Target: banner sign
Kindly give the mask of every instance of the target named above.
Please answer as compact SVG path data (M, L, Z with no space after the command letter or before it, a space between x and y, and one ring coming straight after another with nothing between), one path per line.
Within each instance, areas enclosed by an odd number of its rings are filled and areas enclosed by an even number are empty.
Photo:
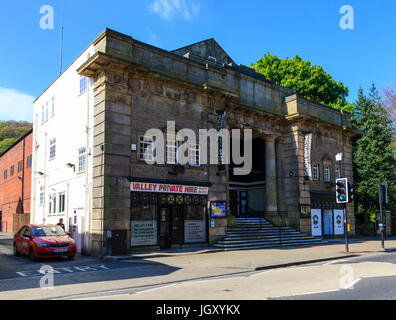
M334 234L337 235L344 235L344 211L342 210L334 210Z
M311 160L312 139L312 133L307 133L305 134L304 135L304 160L303 158L304 164L304 176L306 181L312 181L313 179L312 175Z
M209 191L209 187L191 186L177 185L161 184L149 183L131 182L131 192L138 192L161 193L181 194L204 195L208 195Z
M221 134L219 134L218 141L218 164L221 165L222 165L224 161L223 156L223 140ZM223 128L224 128L224 124L226 112L225 110L218 112L218 116L217 131L220 133Z
M321 209L312 209L311 212L312 231L312 236L322 236L322 224L321 213Z

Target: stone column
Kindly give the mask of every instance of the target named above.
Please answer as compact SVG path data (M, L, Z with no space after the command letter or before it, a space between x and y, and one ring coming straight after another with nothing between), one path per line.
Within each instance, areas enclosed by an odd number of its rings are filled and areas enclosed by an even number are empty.
M277 188L276 165L276 154L275 141L275 137L270 136L266 138L265 157L266 186L266 211L271 212L278 212L277 199Z

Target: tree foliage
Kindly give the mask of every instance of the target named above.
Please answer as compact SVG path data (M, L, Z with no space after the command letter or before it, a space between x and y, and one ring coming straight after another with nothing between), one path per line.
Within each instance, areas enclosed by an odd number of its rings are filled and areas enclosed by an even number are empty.
M390 208L395 205L396 171L396 163L391 146L393 133L389 116L375 86L373 85L367 97L360 87L352 120L354 127L361 131L361 136L354 141L353 150L354 176L354 181L356 185L356 197L355 204L358 214L373 214L378 208L378 186L379 182L387 182L389 186L389 194L391 198Z
M21 137L32 129L32 124L28 122L19 121L21 122L13 121L0 121L0 155L5 151Z
M267 53L251 66L255 71L264 75L269 80L285 87L290 88L300 95L305 97L310 100L333 107L337 109L341 109L353 113L353 105L348 103L346 99L349 93L349 89L340 82L335 81L329 74L324 71L322 66L312 65L309 61L305 61L297 55L292 59L287 58L281 59L274 55Z

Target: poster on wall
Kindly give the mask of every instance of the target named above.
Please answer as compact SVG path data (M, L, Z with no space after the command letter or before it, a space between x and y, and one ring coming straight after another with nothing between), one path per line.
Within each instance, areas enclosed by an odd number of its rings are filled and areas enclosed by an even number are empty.
M148 220L150 221L131 221L131 246L146 246L157 245L157 221Z
M185 243L201 243L206 242L206 221L204 220L186 220L185 223L184 231L185 237Z
M210 213L212 218L223 218L227 216L227 207L226 202L220 201L222 202L211 202Z
M313 179L312 175L311 160L312 139L312 133L305 133L304 136L304 160L303 158L304 164L304 176L306 181L312 181Z
M321 209L312 209L311 212L312 233L312 236L322 236L322 228Z
M344 211L342 210L334 210L334 234L337 235L344 235Z

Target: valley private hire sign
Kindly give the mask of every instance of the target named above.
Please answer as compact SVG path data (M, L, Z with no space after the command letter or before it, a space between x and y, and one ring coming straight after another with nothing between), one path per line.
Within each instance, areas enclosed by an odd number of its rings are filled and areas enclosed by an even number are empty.
M149 183L131 182L131 192L139 192L160 193L181 194L204 195L208 195L209 189L208 187L190 186L179 185L161 184Z

